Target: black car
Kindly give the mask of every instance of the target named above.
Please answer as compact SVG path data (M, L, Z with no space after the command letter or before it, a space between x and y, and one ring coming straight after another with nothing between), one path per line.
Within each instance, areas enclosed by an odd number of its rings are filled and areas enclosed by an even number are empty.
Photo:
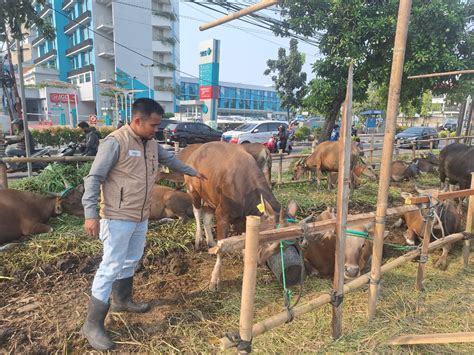
M155 139L159 142L161 143L165 142L164 131L164 130L169 124L173 124L178 123L178 121L166 119L162 119L159 126L158 130L155 135Z
M179 122L168 124L164 131L165 142L168 144L178 143L180 147L184 147L188 144L199 143L204 143L214 141L220 141L222 134L222 132L215 130L203 123L195 122Z
M418 148L431 146L429 141L419 142L420 140L426 140L438 137L438 133L435 128L425 127L411 127L399 133L395 136L396 142L402 147L411 147L414 145ZM437 148L439 144L439 140L435 140L432 147Z

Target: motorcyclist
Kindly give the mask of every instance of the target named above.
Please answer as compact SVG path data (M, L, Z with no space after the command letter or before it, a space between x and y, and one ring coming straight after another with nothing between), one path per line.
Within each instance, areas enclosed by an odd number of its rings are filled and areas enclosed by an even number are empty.
M337 141L339 138L339 125L336 124L333 129L331 133L330 140L331 141Z
M277 138L278 136L278 142L277 144L278 150L282 150L285 151L287 143L287 134L286 129L284 125L280 125L278 128L278 133Z
M94 127L90 127L88 123L83 121L78 124L78 127L81 128L85 135L85 139L80 145L80 149L83 156L94 156L97 154L99 143L100 137L98 131Z
M6 144L9 145L16 144L16 146L10 146L6 148L5 154L9 157L15 157L26 156L26 148L25 137L24 124L22 119L16 119L11 122L13 131L17 137L6 139ZM36 143L30 131L28 129L27 134L29 142L29 151L30 155L34 153ZM13 163L9 163L9 170L13 170L17 168L19 164Z
M297 127L296 123L292 122L289 127L287 136L288 138L288 144L287 151L289 155L292 150L293 142L295 138L296 127Z

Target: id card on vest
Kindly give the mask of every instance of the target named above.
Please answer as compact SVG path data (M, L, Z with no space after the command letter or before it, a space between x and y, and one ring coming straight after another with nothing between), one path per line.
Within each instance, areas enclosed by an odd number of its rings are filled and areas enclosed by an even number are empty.
M137 150L129 150L128 153L129 156L134 157L141 157L142 153L141 155L141 151Z

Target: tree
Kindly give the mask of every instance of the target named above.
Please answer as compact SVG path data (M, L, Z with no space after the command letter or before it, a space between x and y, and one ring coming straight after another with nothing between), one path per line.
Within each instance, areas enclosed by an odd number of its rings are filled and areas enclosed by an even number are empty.
M297 47L298 43L296 39L290 39L290 51L288 57L286 54L286 50L283 48L279 48L278 53L278 59L274 60L268 60L267 63L268 68L264 71L264 75L268 75L273 74L271 78L274 83L281 102L281 106L287 110L288 122L290 119L290 111L294 111L300 107L305 94L306 85L305 85L307 76L306 73L302 72L302 67L305 61L304 56L299 52Z
M282 16L285 20L284 25L274 29L277 34L287 37L291 32L310 37L320 36L319 50L324 57L316 61L313 66L316 77L310 84L309 93L305 103L314 107L325 115L326 123L323 132L323 138L328 138L345 97L345 87L349 61L354 60L354 86L353 99L358 102L366 99L369 82L381 87L386 100L388 88L398 8L398 1L390 0L353 0L349 1L317 0L306 1L286 0L282 10ZM432 89L435 95L447 92L459 82L457 77L443 77L409 80L405 79L408 75L412 75L472 68L474 63L472 52L474 46L466 28L466 21L473 12L474 5L465 0L414 0L412 8L405 59L404 76L400 100L402 105L418 106L423 92L428 89Z

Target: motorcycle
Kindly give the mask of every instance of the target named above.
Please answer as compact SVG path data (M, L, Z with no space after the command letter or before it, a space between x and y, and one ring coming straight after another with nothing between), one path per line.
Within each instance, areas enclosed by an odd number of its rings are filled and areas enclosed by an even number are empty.
M36 150L29 156L32 158L43 157L48 156L49 158L51 148L52 147L48 146L43 148L42 149ZM19 172L26 172L27 170L27 163L20 163L15 166L8 169L9 174L10 173ZM32 163L32 168L34 172L38 172L44 169L49 163L45 162L36 162Z
M72 142L70 142L67 146L63 148L58 152L57 156L74 156L79 147L79 144Z
M273 134L267 142L263 143L264 146L268 148L271 153L277 153L277 135Z

